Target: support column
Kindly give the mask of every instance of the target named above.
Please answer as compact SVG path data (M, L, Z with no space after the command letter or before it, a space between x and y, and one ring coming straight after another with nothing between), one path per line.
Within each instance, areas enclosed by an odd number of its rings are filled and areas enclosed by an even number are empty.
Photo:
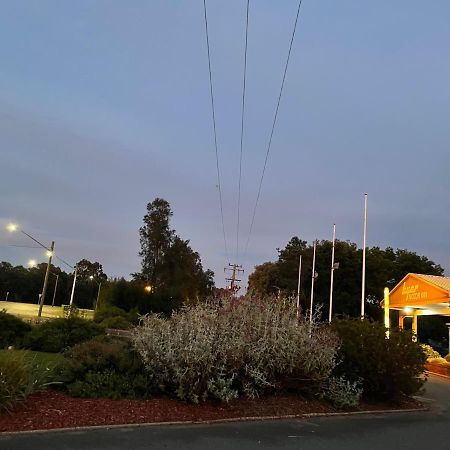
M404 320L406 316L402 315L399 315L399 328L403 330L404 328Z
M418 323L418 318L417 313L414 313L413 316L412 326L413 338L412 338L414 342L417 342Z
M389 288L385 287L384 292L384 323L386 330L386 338L389 339L390 319L389 312L390 314L389 305L389 299L390 301L389 294Z

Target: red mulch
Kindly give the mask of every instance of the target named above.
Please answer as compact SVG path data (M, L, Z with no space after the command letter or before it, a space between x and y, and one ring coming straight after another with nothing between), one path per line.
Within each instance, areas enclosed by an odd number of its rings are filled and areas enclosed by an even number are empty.
M133 400L85 399L70 397L60 392L50 390L29 396L26 400L20 403L9 413L0 413L0 432L9 431L22 431L102 425L136 424L143 423L179 421L204 421L246 417L268 417L273 416L336 412L337 410L328 404L315 400L308 399L292 394L277 394L253 400L247 399L239 399L227 403L207 402L196 405L169 398L163 397L146 400ZM363 409L378 410L390 408L386 405L364 405ZM418 407L417 402L413 403L408 402L402 405L403 408Z

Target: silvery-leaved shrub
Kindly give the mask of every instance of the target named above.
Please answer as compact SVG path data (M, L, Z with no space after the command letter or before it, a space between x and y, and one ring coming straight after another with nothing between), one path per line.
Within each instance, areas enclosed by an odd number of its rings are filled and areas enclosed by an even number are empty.
M252 397L286 377L292 377L310 382L326 379L334 368L338 342L336 336L328 329L308 322L302 317L297 319L294 303L291 299L279 300L272 298L247 298L243 299L223 299L218 303L210 302L184 308L176 312L168 319L154 314L143 317L141 325L132 332L132 340L146 367L152 374L154 383L164 392L174 393L180 398L195 402L209 398L228 400L243 394Z

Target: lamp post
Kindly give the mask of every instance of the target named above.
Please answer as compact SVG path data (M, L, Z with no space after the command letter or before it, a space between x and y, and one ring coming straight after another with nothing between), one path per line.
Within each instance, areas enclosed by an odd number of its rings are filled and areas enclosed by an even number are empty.
M56 280L54 290L52 302L52 307L54 306L56 294L59 277L59 274L56 274L52 272L52 274L56 276Z
M49 248L27 233L23 230L19 228L16 224L11 223L7 225L7 230L10 232L14 232L18 230L29 238L35 242L41 247L47 250L48 261L42 291L39 302L38 319L41 319L43 305L47 289L48 281L52 259L54 251L54 246L55 244L53 240Z

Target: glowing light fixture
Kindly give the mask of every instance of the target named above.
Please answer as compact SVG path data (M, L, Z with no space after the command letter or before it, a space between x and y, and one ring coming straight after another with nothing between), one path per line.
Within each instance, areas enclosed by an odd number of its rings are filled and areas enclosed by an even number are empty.
M403 310L403 312L407 314L411 314L413 312L413 308L409 307L405 307Z
M29 267L32 268L37 266L37 264L36 260L32 259L30 259L27 264L28 264Z
M150 285L146 285L144 289L147 293L151 293L152 291L152 286Z
M17 224L11 223L9 223L6 227L6 228L9 232L13 232L17 231L18 227Z
M53 256L53 252L49 250L46 252L46 256L49 257Z

